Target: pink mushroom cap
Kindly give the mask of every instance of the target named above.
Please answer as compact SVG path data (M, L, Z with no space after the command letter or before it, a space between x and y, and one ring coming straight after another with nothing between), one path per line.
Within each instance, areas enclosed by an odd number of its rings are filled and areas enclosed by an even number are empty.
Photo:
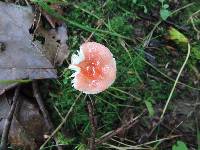
M101 44L94 42L86 42L80 46L80 51L78 51L78 54L73 54L71 58L71 64L68 68L75 71L76 72L72 74L73 79L72 82L74 88L87 94L96 94L101 92L108 88L115 80L116 78L116 62L112 54L108 48Z

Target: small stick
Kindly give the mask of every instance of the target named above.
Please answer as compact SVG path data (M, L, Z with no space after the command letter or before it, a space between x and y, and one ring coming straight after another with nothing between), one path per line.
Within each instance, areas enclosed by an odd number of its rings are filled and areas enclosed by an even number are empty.
M3 150L7 150L7 144L9 132L12 121L16 106L18 101L17 100L19 94L20 88L20 86L16 86L18 87L15 89L14 97L13 98L13 102L11 106L10 111L5 121L4 127L1 140L1 147L0 149Z
M79 99L82 93L80 93L77 97L72 105L64 118L60 124L51 134L48 138L42 145L40 148L40 150L42 150L44 147L53 136L55 136L55 135L62 127L64 125L70 114L73 110L74 106L75 108L76 103Z
M35 79L32 83L33 90L34 96L35 97L41 111L44 118L46 125L47 123L48 129L49 131L53 130L53 125L51 121L50 120L48 112L45 107L44 103L40 94L37 81Z
M35 97L41 111L44 118L46 124L50 133L51 132L54 130L53 124L50 119L48 112L45 107L44 103L40 94L38 84L36 80L33 80L32 83L33 90L34 96ZM60 146L58 142L57 137L54 137L54 139L56 143L58 146L57 145L58 150L63 150L62 147L63 146Z
M143 113L136 117L131 120L127 123L123 125L115 130L114 130L109 133L107 133L101 137L101 138L96 141L96 144L99 145L104 143L109 140L113 137L120 133L121 132L128 129L140 121L136 120L143 115L142 114L144 113L143 111Z
M43 9L39 7L40 13L43 12L43 14L46 19L50 25L51 27L55 29L55 24L52 20L51 16L49 14L42 10Z
M92 37L93 36L95 32L92 32L89 36L85 41L85 42L89 42ZM96 28L96 29L100 29L99 28L102 24L102 22L100 22Z
M96 125L94 115L94 105L92 101L90 96L89 98L91 99L89 100L85 101L87 102L87 106L88 110L90 123L92 130L90 142L89 144L90 150L95 150L96 148L95 144L96 130Z
M175 81L173 86L169 95L166 103L163 110L162 114L160 118L160 120L162 120L168 107L169 103L170 102L174 92L177 84L182 73L188 61L191 51L191 47L189 41L188 44L188 50L187 55L180 69Z

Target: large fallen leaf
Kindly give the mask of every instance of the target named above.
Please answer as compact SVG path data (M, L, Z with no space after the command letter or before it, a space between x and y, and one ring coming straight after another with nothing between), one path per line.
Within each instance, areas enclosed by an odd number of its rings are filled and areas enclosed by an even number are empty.
M42 52L43 52L38 44L32 42L32 35L30 35L29 30L33 21L33 14L31 8L27 7L23 7L11 4L0 2L0 41L1 45L4 45L0 52L0 80L6 80L29 79L37 79L52 78L56 78L56 71L51 63ZM9 86L5 84L0 84L0 90L3 90Z
M21 95L18 98L19 103L17 107L17 110L15 111L11 126L9 133L9 143L13 146L17 148L21 148L29 150L30 149L38 149L38 148L44 140L44 134L47 134L47 128L45 124L44 120L41 114L40 115L40 111L36 106L36 105L32 103L25 97ZM10 110L10 103L12 99L12 94L7 94L7 93L0 96L0 119L1 117L0 124L0 134L2 134L5 121L5 119Z

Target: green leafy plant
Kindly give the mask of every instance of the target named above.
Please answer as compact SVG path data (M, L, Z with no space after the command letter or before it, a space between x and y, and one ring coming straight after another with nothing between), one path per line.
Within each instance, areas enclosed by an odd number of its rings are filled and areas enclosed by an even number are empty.
M174 41L178 44L181 44L179 43L183 44L187 44L189 41L187 37L179 31L176 29L172 27L170 27L168 31L169 33L169 39L173 40Z
M87 150L87 146L84 144L81 143L79 144L74 148L77 150Z
M171 15L171 11L169 9L169 5L165 3L164 4L165 0L158 0L161 2L162 6L160 10L160 16L162 20L167 20L167 18Z
M188 149L185 143L181 141L177 141L176 144L173 145L172 150L188 150Z
M148 99L144 101L146 102L145 103L149 113L149 116L153 116L155 113L152 102L152 101Z
M75 139L73 138L67 138L60 132L57 133L58 144L61 144L68 145L72 144Z

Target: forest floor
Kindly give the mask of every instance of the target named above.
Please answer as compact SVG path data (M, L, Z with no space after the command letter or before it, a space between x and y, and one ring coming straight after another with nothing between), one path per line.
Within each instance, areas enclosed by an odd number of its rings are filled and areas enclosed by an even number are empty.
M58 73L58 79L46 80L40 80L41 92L53 123L55 127L62 125L56 133L57 135L58 143L51 141L44 145L42 149L56 149L57 144L62 145L63 149L70 150L74 149L78 150L95 149L109 149L123 150L134 149L168 150L200 150L200 41L200 4L199 0L127 0L123 1L119 0L70 0L64 1L60 0L33 0L30 4L36 6L49 15L54 17L52 20L57 22L62 21L67 25L68 39L67 43L69 55L62 65L57 67ZM68 69L71 60L71 55L76 52L84 41L94 41L105 45L113 54L117 63L117 78L113 85L102 93L93 95L86 95L81 93L73 88L71 82L72 78L69 76L74 72ZM52 28L51 23L42 12L42 18L43 24L47 29ZM92 117L88 108L94 108ZM18 1L18 3L23 5L28 3ZM93 135L95 135L95 143L92 143ZM55 9L55 5L60 6L59 9Z

